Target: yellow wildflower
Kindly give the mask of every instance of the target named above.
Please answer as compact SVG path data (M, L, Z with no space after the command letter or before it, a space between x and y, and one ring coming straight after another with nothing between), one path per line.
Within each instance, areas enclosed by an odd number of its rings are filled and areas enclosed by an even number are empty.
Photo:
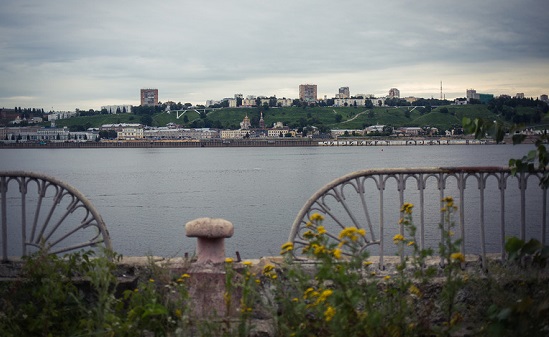
M332 320L335 315L336 311L335 310L332 306L328 306L324 313L325 320L328 322Z
M386 275L384 278L384 280L389 280L391 277L392 276Z
M324 216L323 216L318 213L315 213L311 215L310 220L313 221L322 221L324 220Z
M155 280L151 278L152 279L149 279L150 284L151 283L154 283L155 281Z
M312 226L312 223L309 221L308 221L305 226L308 227Z
M409 241L407 245L410 246L412 246L416 243L413 241Z
M326 231L324 227L325 226L318 226L317 229L318 234L322 235L322 234L326 233Z
M175 312L175 316L179 318L182 316L182 313L180 309L176 309Z
M448 196L444 198L443 197L442 201L447 203L452 202L453 202L453 198L450 196Z
M368 266L374 263L371 261L364 261L363 264L364 266Z
M452 253L450 257L451 259L452 260L457 261L462 263L465 262L465 258L463 254L461 253Z
M287 242L281 246L281 253L279 254L283 255L293 250L293 243L291 242Z
M404 241L404 239L403 235L399 234L396 234L393 238L394 243L397 244L403 241Z
M244 260L243 265L248 266L252 266L252 262L250 261L245 261Z
M404 203L401 208L401 212L403 212L407 214L412 214L412 210L414 206L412 203Z
M305 299L309 298L309 294L310 295L314 293L314 289L311 287L310 287L304 292L303 297Z
M270 264L268 264L264 266L263 271L264 274L268 273L274 270L274 265Z
M314 252L315 255L319 255L325 252L326 252L326 248L323 245L313 244Z
M422 294L418 287L413 284L409 287L409 292L414 295L421 298Z
M365 235L365 230L362 229L360 230L355 227L346 227L348 228L344 228L339 234L339 239L348 238L352 240L353 242L358 240L360 236L356 235L359 234L363 236Z
M333 291L329 289L325 290L320 294L320 295L317 301L319 303L324 302L327 298L333 294Z
M303 237L307 239L310 239L314 237L316 235L311 231L310 230L306 231L304 234L303 232Z
M229 257L225 258L225 263L229 263L227 264L233 263L233 259Z
M294 299L293 297L291 301L294 302L299 302L299 299L294 297Z
M341 257L342 252L341 249L336 248L336 249L333 250L333 255L336 259L340 259Z

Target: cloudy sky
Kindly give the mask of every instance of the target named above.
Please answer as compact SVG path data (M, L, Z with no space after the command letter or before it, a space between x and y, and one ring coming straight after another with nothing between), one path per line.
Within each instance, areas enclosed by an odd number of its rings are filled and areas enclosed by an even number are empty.
M417 0L324 1L320 0L230 0L178 1L106 0L83 1L73 0L0 0L0 107L35 107L50 110L99 109L102 104L139 104L139 88L158 88L160 101L204 104L206 100L233 97L235 93L296 98L299 84L317 84L319 97L333 97L343 85L350 87L351 94L386 95L391 87L400 88L401 96L440 97L440 81L446 98L464 97L466 89L473 88L482 93L507 94L522 92L530 98L549 93L549 2L545 0Z

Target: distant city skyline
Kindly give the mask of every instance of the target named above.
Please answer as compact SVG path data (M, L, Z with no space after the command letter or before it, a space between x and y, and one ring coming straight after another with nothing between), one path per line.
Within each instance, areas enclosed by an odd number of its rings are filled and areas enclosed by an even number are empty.
M91 2L27 0L29 1L0 1L0 107L11 108L17 106L69 111L95 109L105 105L139 105L139 89L158 88L160 102L170 101L197 104L234 96L237 92L246 95L299 98L299 84L310 83L317 85L317 98L335 97L341 87L349 87L351 94L371 94L385 97L391 88L398 88L401 97L440 98L440 81L446 99L465 97L467 88L482 93L514 95L519 93L536 98L549 92L549 3L540 0L482 1L427 0L411 3L404 0L363 2L347 1L340 2L305 0L300 1L280 0L276 4L246 0L236 4L230 1L210 0L206 3L168 0L152 4L148 1L138 0L130 2L99 0Z

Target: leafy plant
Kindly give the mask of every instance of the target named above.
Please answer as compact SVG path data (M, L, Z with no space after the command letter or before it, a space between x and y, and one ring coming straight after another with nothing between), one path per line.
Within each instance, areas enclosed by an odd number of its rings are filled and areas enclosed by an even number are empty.
M506 240L505 249L508 255L508 262L514 262L523 267L530 265L545 268L549 257L549 246L543 245L537 239L531 239L527 242L524 241L515 237L511 237Z
M549 141L549 136L546 132L537 135L534 143L535 149L530 151L520 159L509 159L509 166L513 175L515 175L520 172L533 172L537 170L542 172L542 176L540 180L540 186L549 187L549 171L546 169L549 164L549 154L544 144ZM466 132L474 135L478 139L486 137L492 137L497 143L501 143L504 139L506 131L503 125L499 122L476 118L477 119L463 118L462 124ZM515 124L507 131L513 134L512 138L513 144L521 144L527 137L523 134L514 132L524 129L524 126Z

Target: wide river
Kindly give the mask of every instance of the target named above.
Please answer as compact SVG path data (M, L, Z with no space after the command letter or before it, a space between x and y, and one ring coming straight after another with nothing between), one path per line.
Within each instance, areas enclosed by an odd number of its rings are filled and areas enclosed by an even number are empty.
M127 148L105 149L0 149L0 170L26 170L49 174L74 186L90 199L102 215L108 227L115 250L124 255L141 255L180 256L186 252L193 254L196 239L185 237L184 223L200 217L220 217L231 221L235 227L235 235L226 241L227 254L232 255L238 250L244 259L278 254L280 245L286 241L294 218L307 199L322 186L336 178L353 171L371 168L400 168L447 166L507 166L509 158L519 158L532 149L532 145L442 145L436 146L316 147L253 148L187 148L167 149Z

